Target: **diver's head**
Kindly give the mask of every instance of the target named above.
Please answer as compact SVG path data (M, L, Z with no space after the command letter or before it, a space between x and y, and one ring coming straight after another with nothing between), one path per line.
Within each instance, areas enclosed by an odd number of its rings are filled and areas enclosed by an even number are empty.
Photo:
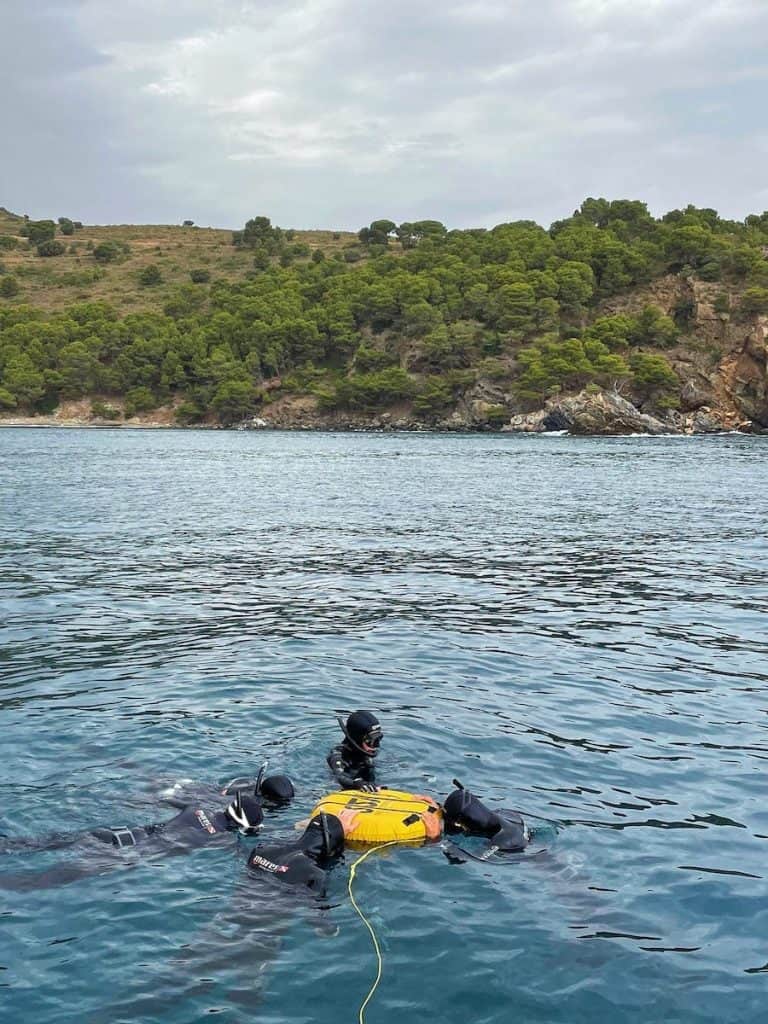
M300 848L318 864L325 863L336 859L342 854L344 847L344 831L340 819L334 815L322 812L312 818L303 834L298 841Z
M346 739L359 751L370 757L375 757L378 753L383 734L379 721L370 711L358 710L351 714L342 726Z
M263 814L261 801L255 797L246 795L238 791L233 802L227 807L225 813L228 820L228 827L234 829L238 828L245 834L250 835L256 833L263 820Z
M463 833L473 835L492 836L499 829L501 822L498 816L483 804L481 800L465 788L459 787L450 794L443 805L445 828L449 834Z
M261 780L256 795L271 805L282 806L289 804L295 794L294 786L289 778L284 775L272 775Z

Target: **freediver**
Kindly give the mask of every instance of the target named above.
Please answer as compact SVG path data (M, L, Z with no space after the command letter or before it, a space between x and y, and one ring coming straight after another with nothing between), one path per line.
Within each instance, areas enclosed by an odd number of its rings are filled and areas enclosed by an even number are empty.
M65 885L83 878L108 872L116 867L115 849L122 851L135 847L144 855L179 855L207 845L221 845L237 834L251 836L256 835L264 819L262 799L237 788L233 799L223 809L212 801L187 802L175 817L166 822L137 826L98 827L81 833L55 834L43 837L0 837L0 854L35 852L69 848L84 852L88 857L76 862L65 862L42 872L32 872L0 876L0 889L25 890Z
M249 855L248 868L255 873L270 875L281 883L308 888L319 895L324 895L328 870L342 855L344 848L344 831L341 820L333 814L321 813L311 819L304 832L296 841L279 844L264 844L256 846Z
M368 792L376 792L374 760L378 754L383 734L379 721L370 711L358 710L349 715L345 723L339 716L338 721L344 735L342 741L331 749L326 761L342 789L356 789Z
M227 1000L245 1012L243 1019L256 1020L261 1011L266 971L279 955L283 940L299 914L310 911L308 920L317 934L334 935L337 927L324 921L324 898L328 872L344 851L344 837L340 819L327 813L314 816L301 836L294 840L258 845L249 852L247 870L238 877L230 897L216 902L213 913L201 933L188 939L167 964L153 969L149 992L128 1003L122 998L105 1020L158 1021L171 1019L178 1014L179 1000L194 1000L199 1011L194 1020L203 1020L205 1012L215 1012L221 1005L221 990L227 991Z
M523 851L530 841L532 834L519 811L505 809L491 810L481 800L462 785L458 780L454 780L454 784L457 788L448 796L443 805L444 821L444 830L447 835L461 835L483 837L487 839L487 847L479 859L485 859L497 853L510 853Z

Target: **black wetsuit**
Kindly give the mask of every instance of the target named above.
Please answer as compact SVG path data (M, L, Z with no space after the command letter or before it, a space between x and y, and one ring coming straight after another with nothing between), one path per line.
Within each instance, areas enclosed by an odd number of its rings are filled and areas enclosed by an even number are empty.
M494 831L484 833L488 839L490 852L517 852L522 850L527 846L530 839L530 835L522 815L514 810L501 809L491 812L492 821L491 826Z
M270 874L277 880L285 884L303 886L320 893L325 889L326 872L317 865L303 850L297 849L288 844L275 844L256 847L249 856L248 866L252 871Z
M530 840L530 834L521 814L514 810L501 809L494 811L485 806L482 801L464 788L455 791L448 797L444 805L445 830L448 835L461 834L484 837L489 841L485 856L498 852L518 852L524 850Z
M199 806L189 805L167 822L129 828L125 826L95 828L84 833L57 834L41 837L0 837L0 853L27 852L60 849L75 846L91 837L110 845L120 848L137 846L151 841L154 847L159 848L164 844L192 849L206 845L214 839L231 830L231 824L223 811Z
M22 853L70 848L84 854L77 862L68 861L43 871L0 875L0 889L31 890L61 886L85 878L106 873L120 866L124 851L136 846L141 853L164 856L181 854L207 845L231 842L237 833L225 813L207 806L189 805L168 822L134 827L109 827L97 828L84 833L56 834L44 837L18 837L0 838L0 854ZM106 845L118 849L120 853L105 849Z
M321 814L312 819L304 833L299 839L289 843L260 845L253 849L248 860L248 868L258 875L272 877L281 883L308 888L319 895L324 893L327 877L327 870L342 853L344 846L343 828L338 818L329 814ZM325 828L321 820L325 818Z
M360 789L373 786L375 782L375 769L373 759L354 747L349 741L345 740L330 751L326 761L342 789Z

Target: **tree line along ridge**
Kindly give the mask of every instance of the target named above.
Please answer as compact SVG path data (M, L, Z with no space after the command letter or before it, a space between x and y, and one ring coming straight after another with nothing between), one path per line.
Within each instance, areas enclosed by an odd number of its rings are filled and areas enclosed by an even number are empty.
M668 275L712 285L717 315L746 320L768 313L768 212L738 222L721 218L715 210L689 206L655 219L640 200L586 199L572 216L544 228L529 220L503 224L490 229L450 230L435 220L401 223L377 219L354 236L327 232L321 237L280 228L264 216L251 219L203 257L200 247L191 266L176 237L203 238L191 221L164 234L162 245L149 246L141 230L98 229L99 237L80 242L90 230L72 219L33 221L0 211L0 412L32 415L52 411L62 400L92 397L96 415L117 419L171 404L178 423L237 423L287 395L311 396L319 410L379 410L399 403L426 422L438 420L478 381L496 382L519 408L536 408L552 395L589 386L625 388L642 406L659 411L675 407L681 384L668 356L690 337L694 312L685 299L666 311L650 302L631 312L608 310L613 298L642 291ZM76 299L57 309L29 300L36 280L51 288L74 290ZM510 410L504 403L488 410L489 421L502 421ZM109 282L120 282L120 301L109 301ZM71 269L61 272L50 269L66 262Z

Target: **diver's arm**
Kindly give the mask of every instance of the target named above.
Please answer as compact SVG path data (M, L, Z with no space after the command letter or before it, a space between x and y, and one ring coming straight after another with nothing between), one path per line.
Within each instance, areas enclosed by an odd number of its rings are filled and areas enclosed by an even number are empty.
M337 746L332 749L328 755L327 762L340 786L344 789L364 789L373 788L366 781L350 771L345 761L341 746Z

